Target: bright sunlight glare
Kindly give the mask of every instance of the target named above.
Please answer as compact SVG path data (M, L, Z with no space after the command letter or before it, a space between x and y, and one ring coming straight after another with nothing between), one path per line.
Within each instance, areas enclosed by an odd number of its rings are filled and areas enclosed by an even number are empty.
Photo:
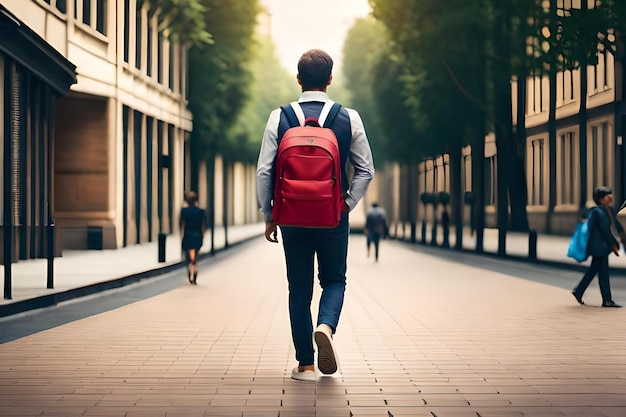
M344 41L348 31L356 19L368 15L371 9L367 0L261 0L261 4L267 9L270 15L270 31L272 39L276 46L280 61L287 70L295 75L297 71L297 62L303 52L313 48L323 49L331 55L337 68L341 63L342 58L341 54Z

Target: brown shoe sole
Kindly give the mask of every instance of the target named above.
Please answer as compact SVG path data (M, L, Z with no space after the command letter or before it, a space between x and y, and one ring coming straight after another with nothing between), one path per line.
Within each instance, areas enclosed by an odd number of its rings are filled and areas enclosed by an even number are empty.
M320 331L316 331L314 335L315 340L318 350L318 367L320 371L324 374L329 375L335 373L337 370L337 365L335 356L331 340L328 337L325 333Z

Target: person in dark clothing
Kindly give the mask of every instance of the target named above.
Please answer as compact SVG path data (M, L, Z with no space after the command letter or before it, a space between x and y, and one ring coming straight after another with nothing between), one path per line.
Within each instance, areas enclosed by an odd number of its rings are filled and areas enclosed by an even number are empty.
M207 225L205 213L203 209L199 208L197 204L198 196L196 192L188 190L185 194L185 200L188 206L181 208L180 219L180 230L182 242L182 247L187 265L188 277L189 282L193 285L197 285L197 272L196 261L198 252L203 243L203 237L206 231Z
M386 237L388 229L386 211L375 201L368 210L366 216L365 232L367 240L367 255L369 258L371 244L374 243L375 253L375 260L378 261L379 255L379 245L380 239Z
M572 293L579 304L584 304L582 298L585 291L597 273L602 299L602 307L622 307L613 301L611 293L609 277L609 256L612 252L618 257L620 246L611 229L615 228L623 243L626 242L626 235L622 226L618 220L612 207L613 203L613 195L611 187L599 187L594 192L593 198L597 206L590 210L587 217L589 236L587 247L587 252L592 258L591 264L579 283Z

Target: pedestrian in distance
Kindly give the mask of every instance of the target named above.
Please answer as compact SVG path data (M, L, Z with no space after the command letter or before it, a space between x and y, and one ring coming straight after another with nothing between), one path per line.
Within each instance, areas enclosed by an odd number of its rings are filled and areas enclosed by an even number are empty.
M189 283L193 285L197 285L197 267L196 262L199 251L203 244L203 238L207 228L207 223L204 209L198 208L198 196L196 192L192 191L186 191L184 197L187 206L182 208L180 214L180 231L182 240L181 244L186 263Z
M626 242L626 235L622 226L617 218L616 213L613 209L613 191L609 186L598 187L594 192L593 197L596 206L591 209L587 216L588 233L587 254L592 257L591 264L572 293L579 304L583 305L583 294L593 279L597 274L602 298L602 307L622 307L612 299L609 277L609 256L612 252L618 257L620 245L613 233L612 228L616 230L620 237L622 243Z
M288 301L291 331L298 365L292 370L291 378L303 381L313 381L317 380L314 340L317 348L317 368L324 375L334 374L338 369L333 340L338 325L343 304L346 283L347 255L349 232L349 213L364 195L374 175L374 166L370 147L361 117L356 110L340 107L329 126L336 136L341 162L341 198L337 215L339 222L336 227L310 227L288 226L274 222L272 217L275 180L275 164L281 139L287 130L292 127L288 112L280 108L271 112L264 133L257 166L257 189L259 205L265 219L265 237L269 242L278 243L277 230L280 229L287 270L289 297ZM299 60L297 79L302 91L297 103L291 103L291 108L300 110L299 120L302 127L311 118L323 120L322 113L330 113L327 109L336 107L326 92L332 80L333 60L325 51L314 49L304 53ZM319 282L322 289L315 331L313 325L311 308L314 285L314 260L317 256ZM349 161L354 169L351 179L346 174L345 165Z
M365 232L367 241L367 256L370 257L370 249L372 242L374 245L376 262L379 260L379 249L380 239L386 237L388 232L387 216L384 208L380 207L377 202L373 202L368 210L366 214Z

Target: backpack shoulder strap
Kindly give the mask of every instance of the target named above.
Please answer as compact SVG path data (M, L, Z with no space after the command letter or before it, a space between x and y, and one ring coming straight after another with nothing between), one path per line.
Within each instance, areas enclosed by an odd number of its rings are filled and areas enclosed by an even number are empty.
M322 125L325 127L330 128L330 127L334 121L340 110L342 106L339 103L333 102L328 113L328 114L323 121ZM322 119L322 113L319 118Z
M290 127L294 127L302 125L301 124L291 104L287 105L285 105L280 107L285 116Z
M321 111L318 119L321 126L326 128L330 128L336 117L341 107L341 105L330 100L326 101Z
M298 102L292 102L292 103L280 107L288 122L290 127L303 126L304 114ZM338 114L342 106L339 103L328 101L322 109L319 119L320 125L324 127L330 127Z

